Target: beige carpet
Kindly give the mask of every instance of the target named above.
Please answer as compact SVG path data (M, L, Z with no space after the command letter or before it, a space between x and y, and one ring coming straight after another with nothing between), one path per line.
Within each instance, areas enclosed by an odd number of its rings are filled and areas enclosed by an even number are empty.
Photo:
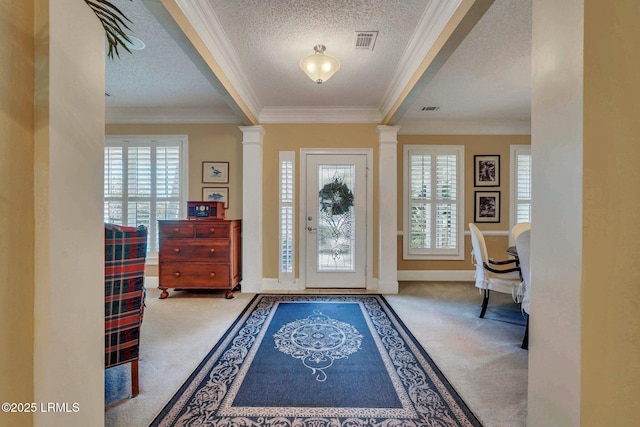
M510 295L492 293L491 303L485 319L478 318L481 296L471 283L428 283L409 282L400 284L400 294L384 296L485 427L514 427L526 425L527 401L527 351L519 348L524 331L524 322L517 305L512 303ZM130 381L128 365L109 369L105 374L108 390L106 398L105 426L137 427L147 426L223 334L254 295L236 292L236 299L225 300L223 291L189 292L171 292L168 299L160 301L155 278L147 278L146 285L148 290L146 311L141 334L140 395L129 400Z

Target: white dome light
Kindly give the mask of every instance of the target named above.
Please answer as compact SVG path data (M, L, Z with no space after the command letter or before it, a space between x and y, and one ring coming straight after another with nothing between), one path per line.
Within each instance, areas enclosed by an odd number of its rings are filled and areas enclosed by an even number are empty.
M329 55L324 54L326 47L323 45L316 45L314 48L315 53L302 59L300 62L301 69L314 81L319 84L320 84L329 79L340 67L340 62L335 58Z

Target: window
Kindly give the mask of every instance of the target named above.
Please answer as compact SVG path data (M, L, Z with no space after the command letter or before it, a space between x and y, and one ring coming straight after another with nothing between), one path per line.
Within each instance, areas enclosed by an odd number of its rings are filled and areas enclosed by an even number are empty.
M403 259L464 259L464 238L463 169L464 147L458 146L405 145L404 150L404 220Z
M279 258L280 262L279 275L279 281L282 283L294 283L294 180L294 168L295 152L291 151L281 151L279 155L280 169L279 167L280 187L279 201L280 203Z
M104 221L124 225L132 226L145 225L149 230L148 250L150 259L156 257L158 249L158 240L157 219L183 219L186 205L187 183L187 169L186 164L187 142L186 136L146 136L134 137L108 136L105 145L104 184Z
M531 222L532 184L532 158L530 145L512 145L511 150L510 173L511 185L510 228L518 223L525 222Z

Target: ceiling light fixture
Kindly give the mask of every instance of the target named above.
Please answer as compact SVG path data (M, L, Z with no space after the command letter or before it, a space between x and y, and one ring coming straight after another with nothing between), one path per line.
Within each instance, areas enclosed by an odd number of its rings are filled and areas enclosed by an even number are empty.
M124 40L124 44L131 50L143 50L146 46L144 42L140 39L134 36L127 34L127 37L130 41Z
M319 84L320 84L329 79L340 67L340 62L335 58L324 53L326 47L323 45L316 45L314 48L315 53L302 59L300 62L301 69L314 81Z

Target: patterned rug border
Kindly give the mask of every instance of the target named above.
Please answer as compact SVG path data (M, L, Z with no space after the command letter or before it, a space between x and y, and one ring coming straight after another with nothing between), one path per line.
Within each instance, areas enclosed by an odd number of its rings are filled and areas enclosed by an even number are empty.
M425 350L382 294L365 293L361 294L304 294L257 293L248 303L218 341L160 411L151 423L149 427L183 425L178 423L178 415L169 420L165 419L172 412L176 412L176 405L179 406L178 414L193 394L186 393L195 380L202 381L202 377L210 371L206 367L218 361L221 352L227 348L230 339L236 336L237 332L256 308L258 302L264 298L275 298L284 301L328 301L339 298L356 301L365 299L375 299L413 354L419 361L419 365L431 379L438 395L448 406L452 413L456 418L454 426L463 426L482 427L479 421ZM289 424L287 419L283 416L274 421L274 425L283 426L289 425L302 426L342 426L345 421L349 426L367 425L385 425L412 426L432 424L417 424L410 420L395 419L381 420L360 417L345 413L328 417L321 411L311 409L311 413L301 417L296 416ZM225 417L226 421L221 424L226 426L247 425L255 426L270 425L265 423L237 424L233 417ZM445 425L437 422L438 427ZM309 423L304 419L308 418Z

